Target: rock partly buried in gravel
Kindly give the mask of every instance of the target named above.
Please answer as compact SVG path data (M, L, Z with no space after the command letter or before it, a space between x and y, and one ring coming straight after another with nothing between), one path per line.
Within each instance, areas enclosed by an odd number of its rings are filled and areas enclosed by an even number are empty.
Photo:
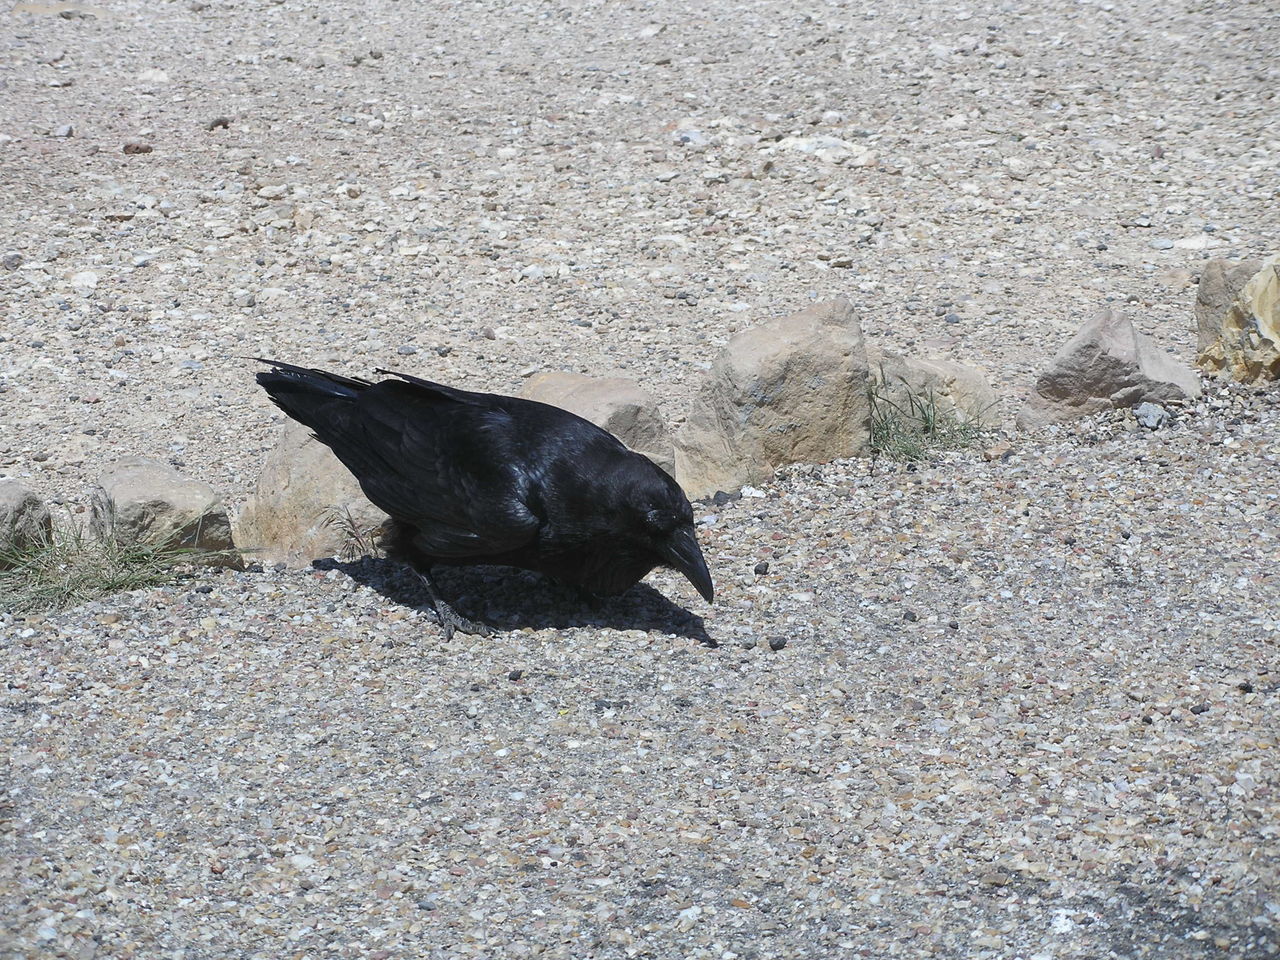
M730 491L767 479L777 467L794 462L821 462L865 454L869 451L870 410L866 392L868 369L860 321L851 303L841 297L736 334L720 354L694 402L686 424L676 435L676 478L692 498L706 498L719 490Z
M871 376L878 384L878 395L905 413L911 414L913 399L933 402L941 413L954 413L958 419L986 427L996 427L999 422L998 398L983 372L977 368L948 360L901 355L890 350L868 349L868 362Z
M0 569L6 566L6 557L20 554L48 540L52 533L52 522L49 509L41 498L19 481L12 479L0 479Z
M1202 272L1195 309L1199 341L1197 362L1202 369L1214 375L1228 375L1241 382L1250 383L1280 378L1280 253L1263 260L1235 264L1221 260L1209 261Z
M1127 408L1143 402L1177 403L1200 396L1200 379L1192 369L1162 351L1153 341L1138 332L1120 310L1105 308L1083 326L1077 334L1059 350L1048 369L1040 375L1029 398L1017 418L1018 428L1031 429L1043 424L1083 417L1109 408Z
M388 517L367 500L354 477L328 447L313 438L308 428L293 421L286 425L276 446L269 452L254 493L236 520L236 543L249 559L271 563L283 562L293 567L307 566L315 558L353 555L374 541L376 531Z
M569 411L612 433L630 449L643 454L663 469L671 473L674 469L674 451L672 439L655 400L634 381L620 377L598 378L567 372L547 372L534 376L525 382L520 392L522 397L553 405Z
M93 512L92 529L97 537L112 536L123 543L146 543L194 551L193 560L213 565L239 567L240 560L232 541L230 521L223 500L209 484L183 477L168 464L151 458L132 456L122 458L102 473L92 499Z

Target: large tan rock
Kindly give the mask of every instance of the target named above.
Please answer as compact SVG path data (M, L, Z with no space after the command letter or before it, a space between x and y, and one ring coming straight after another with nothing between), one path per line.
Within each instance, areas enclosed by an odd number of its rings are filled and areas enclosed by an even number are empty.
M879 397L892 403L906 416L913 414L912 398L932 400L940 412L954 413L959 420L989 428L999 425L998 397L983 372L977 368L949 360L902 355L888 350L871 349L867 351L870 375L876 382Z
M308 427L290 420L265 462L254 494L239 515L235 540L246 556L264 563L283 563L299 568L318 558L347 555L356 544L351 526L361 542L370 543L388 516L367 500L354 477L326 446L313 438Z
M1230 376L1241 382L1250 383L1280 378L1280 253L1263 260L1234 264L1221 260L1209 261L1202 272L1195 309L1199 346L1197 363L1205 371L1218 376Z
M240 559L234 550L229 517L222 499L209 484L183 477L167 463L146 457L130 456L119 460L101 474L92 498L92 531L99 537L112 536L122 543L143 543L193 551L193 560L214 565L240 566Z
M1164 352L1149 338L1139 333L1119 309L1105 308L1087 322L1075 336L1058 351L1048 368L1040 375L1016 422L1021 429L1030 429L1046 423L1086 416L1110 408L1128 408L1142 402L1177 403L1199 396L1201 390L1199 377L1192 369Z
M523 397L559 407L577 415L612 433L629 448L646 456L668 473L674 470L674 452L672 438L655 400L634 381L620 377L597 378L569 372L547 372L536 375L525 382L520 392Z
M0 569L7 565L6 558L19 556L26 551L49 541L52 535L52 521L49 509L40 497L16 479L0 479Z
M731 492L747 484L767 479L777 467L794 462L821 462L869 453L870 406L866 393L868 370L860 322L851 303L843 298L821 303L801 312L765 323L735 335L716 359L685 424L676 437L676 478L692 498L705 498L720 490Z

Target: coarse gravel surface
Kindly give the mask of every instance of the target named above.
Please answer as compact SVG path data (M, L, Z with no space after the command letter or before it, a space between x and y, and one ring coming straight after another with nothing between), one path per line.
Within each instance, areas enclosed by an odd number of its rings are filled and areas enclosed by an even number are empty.
M622 598L587 607L534 575L477 568L443 576L446 592L500 633L445 641L407 576L384 560L330 561L308 570L211 571L53 615L0 618L0 732L7 759L0 798L0 958L645 957L1242 958L1280 955L1280 391L1216 385L1153 432L1124 411L1023 437L1009 427L1035 372L1099 305L1124 303L1139 329L1186 362L1194 360L1193 286L1205 256L1259 257L1280 249L1280 21L1271 2L732 4L302 2L26 3L0 14L0 471L77 513L100 469L124 453L161 457L242 505L281 423L242 358L261 354L363 375L380 366L507 393L537 370L617 371L642 381L678 425L708 364L735 330L837 294L855 301L870 343L981 365L1002 397L1009 453L955 452L914 467L857 461L790 468L749 496L695 508L718 599L706 606L678 574L658 572Z

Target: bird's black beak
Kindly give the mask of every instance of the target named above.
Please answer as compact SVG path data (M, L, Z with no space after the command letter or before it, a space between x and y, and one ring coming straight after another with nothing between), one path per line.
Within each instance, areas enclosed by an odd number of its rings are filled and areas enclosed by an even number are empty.
M686 577L708 603L712 602L714 597L714 589L711 576L696 538L694 527L690 524L676 529L671 535L665 550L665 559L667 563Z

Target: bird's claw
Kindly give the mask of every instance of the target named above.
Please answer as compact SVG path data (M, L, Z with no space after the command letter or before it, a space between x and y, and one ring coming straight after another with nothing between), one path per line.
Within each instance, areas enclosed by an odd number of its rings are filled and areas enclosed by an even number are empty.
M436 606L435 611L443 629L446 642L451 640L455 632L484 637L489 637L494 632L486 624L464 618L446 604L442 603Z

